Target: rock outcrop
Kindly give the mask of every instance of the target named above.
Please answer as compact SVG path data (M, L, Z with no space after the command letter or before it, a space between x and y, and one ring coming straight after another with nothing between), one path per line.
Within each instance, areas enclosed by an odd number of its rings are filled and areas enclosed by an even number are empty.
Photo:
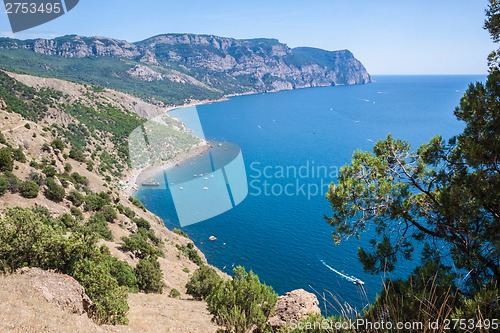
M55 38L51 40L41 39L24 41L0 37L0 50L12 50L27 49L39 54L69 58L81 58L88 57L95 58L110 57L127 60L129 79L149 82L164 81L177 82L191 84L228 95L232 94L253 93L311 87L371 83L370 76L360 61L348 50L330 51L312 48L291 48L275 39L247 39L241 40L210 35L178 34L167 34L157 36L135 43L103 37L84 37L73 35ZM122 67L125 63L119 62L116 67ZM120 77L122 73L114 73ZM178 72L172 77L173 71Z
M274 327L280 327L290 323L304 318L312 314L320 314L319 302L315 294L299 289L287 293L279 298L278 302L277 300L275 315L269 319L269 324Z
M37 268L22 268L17 273L27 278L30 284L35 291L39 293L50 303L55 305L61 309L80 315L86 313L92 304L92 302L85 292L84 287L79 284L75 279L70 276L47 271Z

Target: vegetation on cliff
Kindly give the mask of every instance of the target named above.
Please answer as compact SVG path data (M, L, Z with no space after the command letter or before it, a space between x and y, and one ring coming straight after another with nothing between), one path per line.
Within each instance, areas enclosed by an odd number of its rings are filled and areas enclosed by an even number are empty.
M206 35L180 34L164 34L135 43L130 43L103 37L64 36L49 40L37 40L23 41L0 37L0 62L4 69L35 75L53 77L120 90L155 103L160 102L167 105L179 105L195 100L216 100L226 95L343 84L364 84L371 80L363 65L347 50L330 51L308 48L292 49L274 39L256 39L242 40Z
M372 224L377 235L370 241L372 252L360 247L358 255L366 270L372 272L392 271L400 260L412 260L416 242L423 245L421 263L407 280L390 281L370 312L372 316L381 317L385 313L387 319L413 321L420 319L433 320L448 318L466 318L478 323L488 319L500 318L500 296L498 289L500 282L500 172L499 164L500 148L500 72L497 61L492 61L486 83L471 83L455 112L457 119L466 123L463 133L446 141L438 135L413 153L409 144L389 136L375 145L372 153L359 151L354 153L351 164L342 168L337 184L331 184L327 197L332 206L333 216L326 219L334 228L333 238L337 243L350 236L359 237ZM492 0L486 25L495 41L499 41L499 1Z

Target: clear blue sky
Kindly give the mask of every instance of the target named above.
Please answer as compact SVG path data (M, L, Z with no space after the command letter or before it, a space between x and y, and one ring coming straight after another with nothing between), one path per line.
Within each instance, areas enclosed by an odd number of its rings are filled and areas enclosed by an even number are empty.
M292 47L309 46L331 50L348 49L363 63L371 74L481 74L486 73L486 58L489 52L495 48L487 32L482 29L487 0L342 0L310 0L306 1L258 0L249 1L221 0L142 0L80 0L79 4L69 13L51 22L15 35L11 33L7 17L3 9L0 14L0 36L19 38L52 37L69 34L92 36L104 36L133 41L138 41L154 35L171 32L184 32L210 34L238 38L273 37Z

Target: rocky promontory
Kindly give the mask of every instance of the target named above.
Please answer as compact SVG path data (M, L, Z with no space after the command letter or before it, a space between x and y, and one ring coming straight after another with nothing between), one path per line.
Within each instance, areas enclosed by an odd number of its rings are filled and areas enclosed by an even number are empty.
M307 47L291 48L275 39L237 39L207 35L183 34L163 34L134 43L105 37L85 37L74 35L60 37L53 39L19 40L0 37L0 61L6 69L21 70L31 74L42 74L63 79L73 79L139 94L145 90L151 90L150 94L167 95L175 99L174 104L196 99L215 99L230 95L286 90L311 87L362 84L371 82L370 76L360 61L348 50L330 51ZM22 58L23 62L15 62L16 57ZM61 58L66 60L54 61Z

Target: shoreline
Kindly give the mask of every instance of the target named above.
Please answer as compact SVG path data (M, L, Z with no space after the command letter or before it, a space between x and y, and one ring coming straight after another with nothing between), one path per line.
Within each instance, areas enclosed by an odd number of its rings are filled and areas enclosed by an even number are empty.
M171 106L165 107L163 108L166 114L171 111L178 109L186 108L194 106L209 105L209 104L218 103L222 102L229 101L230 98L243 96L254 95L260 94L265 92L245 92L247 93L242 93L232 94L226 95L218 99L210 100L211 99L201 100L195 100L185 104L175 106ZM275 91L267 91L270 92L280 92L277 90Z
M160 165L154 165L138 170L128 170L126 175L120 180L119 184L120 192L127 198L138 192L138 182L142 181L146 181L166 169L173 167L177 164L180 164L197 156L201 155L210 149L210 144L204 140L200 145L194 146L190 149L184 152L180 153L170 160ZM164 114L168 115L169 112L174 110L179 109L228 101L230 98L243 96L254 95L265 93L273 93L283 91L290 91L300 89L317 88L315 87L299 87L297 88L278 90L274 90L262 92L253 91L226 95L218 99L210 100L196 100L180 105L163 107Z
M138 190L140 182L143 182L155 177L166 169L174 167L178 164L181 164L195 157L203 154L210 149L210 143L204 140L200 144L193 146L188 150L180 153L171 159L159 165L152 165L142 169L137 170L129 169L119 182L120 193L126 198L134 195ZM247 93L235 94L227 95L215 100L196 100L185 104L174 106L163 107L164 115L168 115L169 112L178 109L186 108L194 106L205 105L228 101L231 97L235 97L249 95L257 94L257 92L249 92Z
M174 167L198 156L205 154L210 148L210 144L204 141L199 144L191 147L190 149L178 154L169 160L163 163L149 166L145 168L137 170L130 170L126 181L121 180L120 185L126 185L126 187L121 189L122 194L127 198L134 195L138 190L141 183L157 177L166 170Z

